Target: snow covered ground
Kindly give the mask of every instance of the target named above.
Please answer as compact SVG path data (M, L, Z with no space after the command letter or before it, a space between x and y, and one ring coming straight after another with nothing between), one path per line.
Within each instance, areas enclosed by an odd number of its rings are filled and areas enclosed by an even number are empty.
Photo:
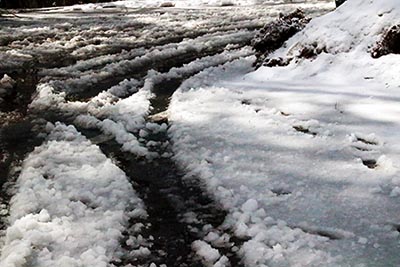
M384 258L398 263L394 253L398 247L396 217L388 211L397 209L396 198L400 191L396 177L397 147L390 129L396 129L397 110L391 93L399 83L394 75L379 72L381 66L392 66L397 58L391 56L373 60L366 56L365 48L369 43L357 43L356 28L347 38L348 49L336 50L342 33L322 39L319 26L327 27L326 32L341 29L328 18L321 18L307 28L308 34L299 35L290 41L290 47L277 52L276 57L296 51L294 42L312 42L312 36L332 50L313 61L302 61L277 69L262 68L252 74L253 51L247 46L258 28L280 13L303 7L308 14L315 15L332 8L332 1L170 1L175 7L159 7L167 1L129 1L38 10L3 19L0 31L0 67L3 89L18 91L20 82L29 75L37 78L36 90L25 109L10 111L0 106L0 118L18 117L9 115L15 111L35 125L34 131L46 140L15 169L22 170L13 188L7 188L12 194L9 211L8 226L2 239L0 266L133 266L121 261L127 251L120 246L127 246L134 261L150 254L167 256L150 245L157 236L142 237L140 221L146 220L148 192L137 186L135 179L122 171L123 163L106 157L97 145L111 140L119 144L124 156L148 162L171 157L171 152L158 153L153 146L169 147L169 141L150 140L150 136L165 132L170 125L150 122L148 116L158 107L152 106L158 90L172 80L187 80L175 94L169 112L172 123L169 133L174 143L174 158L186 172L188 177L201 178L215 198L229 212L225 223L219 227L204 224L195 212L184 214L184 220L198 223L201 229L193 229L206 235L188 245L206 266L229 266L233 253L248 266L326 266L349 261L351 266L376 256L375 264ZM381 12L386 21L394 20L396 13L384 5ZM350 78L339 76L357 67L364 69L365 73L358 71ZM377 106L378 101L384 102L379 107L384 116L369 111ZM132 222L138 222L138 231L129 231ZM378 26L368 42L377 41ZM361 163L372 165L376 159L376 169L369 169ZM138 266L157 266L149 261ZM385 91L380 90L382 81L387 82ZM96 136L83 136L92 129ZM1 93L7 103L9 94ZM359 22L358 27L372 28ZM164 266L162 257L156 265Z
M235 236L243 239L243 246L238 248L247 266L398 266L400 262L399 248L400 146L398 135L400 125L399 92L399 55L390 54L373 60L369 51L379 41L386 30L400 21L400 4L395 0L373 1L349 0L337 10L314 20L301 32L293 37L270 57L294 58L286 67L262 67L255 71L250 70L254 58L241 59L216 68L206 70L186 81L174 95L169 109L172 125L169 131L174 143L175 158L187 172L187 178L200 177L217 199L230 211L225 227L233 229ZM310 59L299 58L302 48L312 46L324 52ZM202 254L212 242L207 244L195 243ZM216 262L219 257L209 257L210 262ZM212 256L212 246L208 250Z

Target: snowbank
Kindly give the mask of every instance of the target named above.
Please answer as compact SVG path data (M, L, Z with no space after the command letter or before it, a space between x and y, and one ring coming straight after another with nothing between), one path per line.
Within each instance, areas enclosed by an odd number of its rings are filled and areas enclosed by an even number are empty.
M60 124L52 125L48 124L47 128L52 129L47 142L41 146L36 148L23 163L22 172L17 181L16 192L10 203L10 227L6 230L5 244L2 249L0 265L4 267L34 266L108 266L113 258L120 248L119 242L130 218L135 219L146 216L143 204L133 191L132 187L124 173L94 145L76 131L73 127Z
M263 67L246 75L251 68L251 60L241 60L205 71L185 82L174 95L169 110L172 124L170 131L174 144L175 158L188 173L187 178L200 177L219 201L230 211L225 223L231 227L237 237L247 240L239 250L247 266L397 266L400 262L397 223L400 217L395 211L400 208L398 199L400 156L400 144L396 133L400 130L400 110L397 103L400 98L399 55L390 54L374 60L370 52L386 31L400 20L400 6L397 0L379 1L349 0L335 11L311 21L305 29L287 41L272 57L291 58L290 64L284 67ZM300 56L304 48L317 52L306 58Z
M286 46L276 53L276 55L283 55L281 54L292 55L299 51L296 49L316 43L318 47L322 48L331 54L336 54L355 50L361 52L366 52L377 42L385 31L393 25L399 23L399 2L394 0L374 1L367 1L355 0L346 2L333 12L321 17L312 20L305 30L287 42ZM357 13L351 12L351 10L357 10Z

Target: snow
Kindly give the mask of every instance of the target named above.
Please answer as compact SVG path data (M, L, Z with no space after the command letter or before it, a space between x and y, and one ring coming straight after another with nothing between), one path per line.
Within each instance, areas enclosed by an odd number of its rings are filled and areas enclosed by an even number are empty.
M288 3L286 1L276 0L197 0L193 1L183 0L127 0L125 1L117 1L110 4L97 5L91 4L81 5L77 5L70 7L65 7L64 10L81 10L85 12L90 12L102 10L107 6L113 7L121 9L134 8L156 8L161 7L174 8L194 8L217 7L222 7L241 6L264 5L272 4L276 5ZM315 0L310 0L302 5L310 5L321 4L321 1Z
M5 267L36 266L108 266L116 252L120 249L119 241L130 217L134 219L147 216L142 201L137 197L125 175L111 160L105 157L97 146L93 145L72 127L57 123L56 125L47 125L52 130L48 137L48 141L34 150L24 162L22 170L16 184L16 192L12 199L9 218L10 224L6 231L5 244L2 250L0 265Z
M145 117L147 117L150 111L150 100L153 96L151 92L155 84L159 83L166 80L186 77L203 69L211 66L215 66L231 60L246 56L252 53L249 48L243 48L230 51L225 51L218 54L197 59L180 67L175 67L164 73L160 73L156 71L150 70L145 79L142 88L136 79L124 80L118 85L112 87L93 98L89 102L71 101L66 101L66 92L61 92L57 93L51 82L38 85L37 89L38 93L36 97L30 105L31 109L36 111L51 110L61 111L67 114L73 113L80 114L75 118L75 123L81 127L88 128L97 128L107 135L113 136L118 143L122 145L122 150L126 151L138 156L147 158L151 160L160 156L153 152L151 152L142 144L134 134L145 135L144 127L155 133L166 130L167 125L162 125L162 129L152 129L152 125L145 123ZM199 48L216 45L205 37L194 39L193 43L205 38L202 44L196 46ZM155 59L162 60L166 55L169 56L170 51L166 50L158 51ZM181 51L186 49L186 42L177 48L173 48L173 51ZM140 56L139 57L133 60L135 65L139 65L143 63ZM113 68L113 71L120 72L122 63ZM96 74L89 74L90 79L97 80ZM79 82L87 82L87 79L80 77ZM224 42L231 42L234 40L227 37ZM234 39L242 35L236 33ZM146 54L143 58L152 57ZM123 97L130 94L133 94L124 98ZM159 127L156 123L153 126ZM123 61L124 65L128 62ZM103 71L101 75L105 75ZM65 83L69 83L68 79Z
M391 0L379 1L349 0L337 10L311 21L307 27L288 41L282 48L273 53L271 57L294 58L287 67L262 67L255 71L251 71L252 57L234 61L219 67L208 69L184 82L180 89L174 93L169 110L171 125L169 133L173 140L174 158L187 173L186 179L200 178L214 196L229 212L225 224L229 225L237 237L248 239L239 250L246 266L396 266L400 263L398 233L394 225L400 220L398 213L400 150L397 134L400 126L398 105L400 80L399 75L399 55L389 55L373 60L369 51L381 38L384 31L399 22L400 8L398 1ZM299 58L301 49L314 44L324 52L310 59Z
M149 100L151 93L147 90L141 90L136 93L126 98L117 100L106 93L105 101L97 102L98 98L93 98L91 102L85 103L88 107L87 111L90 115L78 115L74 122L84 128L100 128L105 134L113 136L118 143L122 145L123 150L139 156L146 156L150 158L156 156L147 150L147 148L140 144L137 138L132 132L136 132L142 129L145 125L145 117L148 113L150 104ZM67 103L67 107L62 107L68 110L73 110L74 103ZM108 91L115 91L117 87L113 87ZM124 85L127 82L123 81Z
M221 256L219 253L217 249L213 248L208 244L205 242L201 240L197 240L193 242L192 247L198 257L199 256L207 265L212 264L209 266L215 266L217 265L212 265L217 262L218 258L219 260ZM220 264L216 266L221 266L221 264Z
M287 42L286 48L279 50L276 54L284 52L288 52L300 44L309 44L316 43L320 47L325 47L328 53L332 54L354 51L364 53L379 40L381 35L383 34L382 29L387 29L391 26L395 25L398 20L398 1L392 0L386 0L384 1L349 1L335 11L322 17L314 19L303 32L299 34L294 38ZM357 14L348 11L351 9L358 10Z
M128 219L147 216L143 206L124 173L93 144L114 138L122 150L150 160L172 156L186 173L185 179L200 178L208 190L228 213L221 230L208 225L203 226L204 239L193 242L192 249L206 266L220 267L232 265L224 251L229 248L242 259L245 266L397 266L399 261L398 250L398 200L400 196L398 131L398 56L392 55L372 60L368 51L380 37L383 29L398 21L398 4L394 1L370 1L350 0L335 12L312 21L306 29L272 55L278 57L296 57L287 67L253 69L253 50L242 46L254 36L254 29L278 14L301 6L310 12L333 8L333 1L296 1L292 3L246 0L170 1L175 7L159 8L168 1L150 0L135 0L34 11L20 14L21 18L35 23L0 29L0 40L10 45L0 56L1 70L30 69L33 64L48 66L46 58L59 59L63 62L50 62L56 66L39 70L40 82L28 112L43 114L50 111L68 118L78 128L92 128L102 131L101 135L88 140L71 126L47 124L48 140L25 159L10 209L10 222L1 255L0 266L108 266L122 254L120 244L122 233L127 230ZM188 79L174 95L169 110L149 117L154 92L165 81ZM153 253L150 241L138 233L126 239L130 258L145 257ZM167 146L168 142L147 141L144 137L167 131L172 136L174 152L154 153L153 146ZM311 60L296 58L301 48L316 43L326 52ZM97 91L87 98L77 99L71 97L106 85L117 77L121 83ZM204 224L194 211L182 215L182 222L189 224ZM168 64L178 58L202 55L184 64ZM160 70L147 69L153 62L160 62ZM144 225L138 222L133 228L140 230ZM168 120L171 124L153 122Z

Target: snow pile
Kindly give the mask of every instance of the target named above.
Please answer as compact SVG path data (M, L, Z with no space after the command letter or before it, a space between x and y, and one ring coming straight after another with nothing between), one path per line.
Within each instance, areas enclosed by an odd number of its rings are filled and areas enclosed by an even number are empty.
M359 53L364 54L368 51L381 39L383 34L393 26L399 23L399 2L394 0L390 1L371 1L367 2L359 0L345 2L342 6L335 11L322 17L314 19L307 25L306 29L287 42L284 47L276 52L273 56L294 58L300 56L303 50L312 47L315 51L324 52L331 54L352 53ZM356 14L348 10L357 10ZM351 59L356 58L353 54Z
M125 175L119 168L102 154L98 147L93 145L81 135L71 126L67 126L60 124L52 125L48 124L48 128L52 129L48 142L35 149L24 162L22 172L17 182L17 191L11 201L10 227L7 229L4 246L1 255L1 267L30 266L108 266L116 253L120 248L119 242L130 218L135 219L146 216L142 201L137 197Z
M400 144L396 133L400 130L400 110L397 103L400 98L399 55L389 54L376 59L371 56L371 50L392 26L399 24L400 6L397 0L348 0L335 11L313 20L300 32L287 41L285 45L271 55L275 58L290 59L286 67L262 67L250 74L252 58L236 61L217 68L208 69L186 81L174 95L169 110L171 123L170 132L174 145L175 158L187 172L187 179L198 177L204 181L217 200L229 211L225 224L231 227L237 237L245 240L239 251L246 266L395 266L399 264L398 222L400 215L392 211L399 209L399 191Z

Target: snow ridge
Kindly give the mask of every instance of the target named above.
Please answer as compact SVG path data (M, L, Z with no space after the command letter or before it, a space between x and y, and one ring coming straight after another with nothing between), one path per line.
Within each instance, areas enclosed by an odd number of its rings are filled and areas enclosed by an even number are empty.
M0 265L4 267L33 266L109 266L113 256L119 249L119 239L128 222L128 218L138 218L147 216L143 204L133 190L125 175L111 160L106 158L97 146L93 145L76 131L74 127L57 123L56 125L48 125L48 129L52 129L47 142L41 146L36 148L23 163L23 169L16 186L16 193L11 202L10 226L7 230Z

